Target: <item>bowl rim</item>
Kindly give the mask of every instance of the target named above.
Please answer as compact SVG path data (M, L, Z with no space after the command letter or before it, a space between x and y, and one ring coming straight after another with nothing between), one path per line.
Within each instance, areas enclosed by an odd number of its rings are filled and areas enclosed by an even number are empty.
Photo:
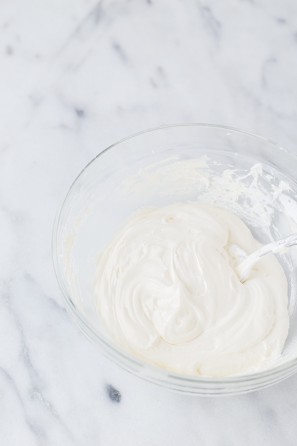
M52 234L52 256L54 269L57 281L61 290L67 309L74 318L76 322L87 337L103 347L103 353L115 362L121 367L129 372L142 378L160 385L164 387L170 387L170 382L178 387L174 390L188 390L193 394L193 385L198 391L211 384L213 390L222 386L232 387L234 385L262 382L264 384L258 388L264 387L269 384L269 379L266 382L265 377L273 380L271 384L281 380L292 374L297 367L297 357L269 369L258 372L219 378L220 377L207 377L183 374L177 373L168 369L155 366L140 359L121 348L117 346L115 342L103 338L88 322L86 318L74 304L67 290L66 283L59 265L57 243L58 233L64 209L67 202L77 182L90 165L107 152L125 142L147 133L152 133L165 129L176 128L199 127L229 131L248 136L262 141L270 145L275 149L280 150L293 156L297 156L292 151L277 144L270 139L261 135L229 126L205 123L184 123L163 125L136 132L113 143L104 149L88 162L72 182L59 208L54 222ZM146 373L138 373L135 369L136 366L138 371L145 369Z

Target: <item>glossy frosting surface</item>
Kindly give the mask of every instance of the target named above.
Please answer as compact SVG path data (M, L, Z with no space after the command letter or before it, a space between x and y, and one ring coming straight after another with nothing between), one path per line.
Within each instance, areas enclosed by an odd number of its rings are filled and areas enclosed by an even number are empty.
M195 203L171 205L156 209L144 210L133 216L118 233L102 254L98 262L95 290L99 315L114 340L131 353L152 364L180 373L204 376L229 376L262 370L279 356L288 333L287 280L281 265L273 255L261 259L244 283L240 282L235 269L238 259L234 257L234 244L249 254L259 247L247 226L233 213L217 207Z

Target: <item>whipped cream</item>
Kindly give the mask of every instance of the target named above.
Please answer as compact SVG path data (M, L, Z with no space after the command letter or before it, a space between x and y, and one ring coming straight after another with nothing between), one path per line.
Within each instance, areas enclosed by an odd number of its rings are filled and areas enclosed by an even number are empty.
M121 229L99 257L96 271L95 292L99 315L110 335L122 348L149 363L178 373L214 377L230 376L259 371L269 367L281 354L288 332L289 321L288 310L288 289L286 276L280 264L274 255L266 256L259 261L245 282L241 283L236 273L238 259L234 258L233 245L237 245L249 255L261 245L254 238L247 226L234 214L222 208L194 203L177 204L142 211L133 216Z

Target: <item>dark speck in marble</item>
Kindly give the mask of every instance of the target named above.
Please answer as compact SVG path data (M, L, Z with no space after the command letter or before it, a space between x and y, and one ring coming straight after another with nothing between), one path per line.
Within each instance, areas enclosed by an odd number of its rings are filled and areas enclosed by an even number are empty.
M200 13L205 23L208 27L214 38L219 39L221 32L221 24L217 19L214 14L212 10L209 6L201 6L199 7Z
M158 89L160 87L165 86L166 82L166 75L162 66L158 65L155 70L154 75L149 78L150 83L151 85L154 89Z
M261 83L263 87L267 87L269 84L268 82L271 69L272 69L272 67L278 63L277 58L273 57L270 57L266 59L263 65L263 67L261 79Z
M146 2L147 4L152 5L153 4L152 0L146 0Z
M279 17L277 19L276 17L276 22L281 25L283 25L287 24L287 20L285 18Z
M119 58L120 58L123 63L127 64L128 62L128 58L122 46L118 42L114 41L112 43L112 47L115 52Z
M157 84L151 76L150 79L149 78L151 86L155 89L158 89L158 85Z
M80 24L84 24L84 22L89 20L90 19L92 20L95 25L96 25L100 22L102 15L102 8L101 1L98 1L95 6L94 6Z
M116 403L120 403L122 397L120 391L115 388L111 385L107 385L106 388L107 393L110 400Z
M74 111L77 117L81 119L85 118L85 112L82 108L78 108L76 107L75 106Z
M264 413L265 417L269 419L271 421L276 421L277 417L276 411L272 408L268 407L268 409L267 407Z
M278 63L277 62L277 58L273 56L269 57L265 60L265 63L272 64Z
M162 66L157 66L157 74L161 77L163 78L167 77L165 75L164 68L163 70Z
M101 1L99 1L93 10L93 12L94 22L97 23L100 21L102 14L102 12Z
M12 56L14 54L14 50L12 46L11 45L7 45L5 49L5 52L7 56Z
M39 107L42 103L44 99L40 94L30 94L28 97L33 107L35 108Z

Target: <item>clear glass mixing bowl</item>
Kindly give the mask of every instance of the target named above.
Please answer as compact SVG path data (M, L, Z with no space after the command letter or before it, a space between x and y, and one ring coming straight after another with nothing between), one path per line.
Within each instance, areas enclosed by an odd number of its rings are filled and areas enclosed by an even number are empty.
M97 255L109 242L119 227L139 208L192 200L213 203L231 209L245 220L256 237L263 243L283 237L296 230L297 214L297 155L275 145L264 138L231 128L204 124L190 124L164 127L146 131L127 138L107 148L86 166L71 186L61 209L55 226L53 240L53 252L56 274L70 312L84 333L102 347L102 351L117 364L137 376L164 387L185 393L203 395L236 394L260 389L278 382L293 374L297 368L296 266L297 262L296 247L280 257L288 277L289 289L290 332L282 356L273 368L257 373L218 379L181 375L147 364L125 352L115 344L101 323L96 311L93 287ZM222 171L230 171L230 178L237 182L241 189L241 193L235 193L221 186L219 179ZM250 211L247 205L249 201L256 200L256 210Z

